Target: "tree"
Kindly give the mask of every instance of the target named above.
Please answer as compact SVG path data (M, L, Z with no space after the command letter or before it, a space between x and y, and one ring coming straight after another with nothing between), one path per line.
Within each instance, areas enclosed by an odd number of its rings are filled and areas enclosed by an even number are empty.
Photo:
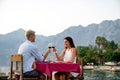
M98 46L98 48L105 48L107 40L103 37L99 36L97 36L95 42Z
M111 49L114 50L118 48L117 44L114 44L116 43L112 40L110 43L111 45Z
M107 41L104 37L98 36L97 36L95 41L98 46L99 47L95 46L93 47L92 45L84 46L78 46L77 48L78 52L78 56L84 59L84 64L88 63L92 63L91 62L97 65L99 64L103 65L104 63L104 61L112 61L119 62L120 60L120 48L117 46L120 46L113 41L114 40L110 41Z
M100 41L101 43L101 37L99 36L97 36L95 42L98 46L100 49L100 43L101 45Z
M102 66L104 62L104 55L103 50L105 49L107 42L107 41L104 37L98 36L97 36L95 41L98 46L98 56L99 62Z
M111 50L108 50L105 56L105 61L112 61L119 62L120 60L120 52Z
M101 40L100 44L102 49L105 48L107 40L103 37L101 37L101 38L100 42Z
M89 48L90 47L78 46L77 49L77 53L79 57L84 57L86 55L87 51Z

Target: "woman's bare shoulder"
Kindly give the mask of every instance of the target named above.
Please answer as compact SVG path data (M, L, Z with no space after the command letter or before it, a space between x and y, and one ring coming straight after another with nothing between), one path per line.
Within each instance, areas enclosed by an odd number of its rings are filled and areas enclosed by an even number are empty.
M71 48L71 50L76 51L76 48Z

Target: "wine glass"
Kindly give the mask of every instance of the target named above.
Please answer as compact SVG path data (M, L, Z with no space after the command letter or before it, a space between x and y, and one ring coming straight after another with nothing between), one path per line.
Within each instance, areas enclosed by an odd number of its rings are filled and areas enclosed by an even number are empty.
M55 46L52 42L51 47L51 48L55 48Z
M53 43L49 43L48 46L49 49L54 48L55 48L55 45Z
M49 43L48 46L49 49L53 48L51 47L52 45L52 43Z

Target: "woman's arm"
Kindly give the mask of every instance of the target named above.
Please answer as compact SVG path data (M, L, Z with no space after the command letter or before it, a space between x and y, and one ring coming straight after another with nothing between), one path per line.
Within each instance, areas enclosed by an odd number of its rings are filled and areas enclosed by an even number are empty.
M58 55L56 50L57 49L53 48L53 52L55 53L56 59L58 61L63 59L66 49L64 49L60 55L61 56Z

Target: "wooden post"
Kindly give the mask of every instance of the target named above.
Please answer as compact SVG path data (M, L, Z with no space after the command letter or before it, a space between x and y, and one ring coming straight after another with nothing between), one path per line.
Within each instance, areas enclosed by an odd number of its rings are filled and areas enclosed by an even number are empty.
M80 64L82 72L82 77L83 75L84 69L83 71L84 62L83 58L78 57L77 59L77 63Z
M82 75L83 77L84 68L83 70L84 62L82 57L81 59L81 63Z

